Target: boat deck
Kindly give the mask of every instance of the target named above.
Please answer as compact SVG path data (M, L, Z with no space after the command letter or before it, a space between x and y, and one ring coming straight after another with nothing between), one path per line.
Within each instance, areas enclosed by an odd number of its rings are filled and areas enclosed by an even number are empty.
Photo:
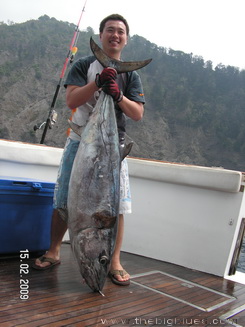
M61 259L63 263L45 271L36 271L30 268L25 276L20 270L20 257L0 259L0 276L1 280L0 299L0 327L21 326L25 327L48 326L182 326L245 326L245 285L211 275L164 262L127 253L122 253L121 261L125 268L131 275L131 285L124 287L116 286L108 279L103 290L104 296L92 292L83 282L72 254L69 244L62 244ZM28 286L24 287L21 281L22 293L28 293L29 297L26 301L20 299L20 279L28 280ZM31 259L21 261L25 265L31 265Z

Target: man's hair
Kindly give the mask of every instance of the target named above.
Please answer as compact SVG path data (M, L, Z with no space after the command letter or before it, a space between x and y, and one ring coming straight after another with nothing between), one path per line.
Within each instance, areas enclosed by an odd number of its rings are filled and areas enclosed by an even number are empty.
M127 20L122 16L118 14L112 14L108 16L103 19L100 24L99 31L101 33L103 32L106 22L110 20L117 20L121 21L125 24L126 28L126 32L128 36L129 34L129 26Z

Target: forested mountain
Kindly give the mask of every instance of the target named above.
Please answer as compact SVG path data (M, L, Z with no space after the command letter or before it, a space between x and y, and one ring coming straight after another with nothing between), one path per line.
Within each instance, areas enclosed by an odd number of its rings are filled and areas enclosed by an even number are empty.
M130 155L138 157L151 158L174 162L207 166L221 166L225 168L245 171L245 72L231 66L218 65L214 68L211 61L205 62L202 57L158 46L152 43L141 36L135 35L130 37L129 43L125 49L123 60L141 60L149 58L154 59L149 65L139 71L143 83L146 98L145 113L143 120L139 122L128 120L127 134L136 142ZM45 15L36 20L32 20L21 24L0 24L0 105L1 109L0 128L0 138L37 143L40 142L43 130L34 131L33 126L46 121L50 107L74 30L76 25L58 21ZM62 86L55 109L58 113L58 121L48 132L44 143L53 146L63 147L66 138L67 118L71 115L65 104L65 91ZM80 33L76 58L91 54L89 46L90 35L97 41L99 36L89 27Z

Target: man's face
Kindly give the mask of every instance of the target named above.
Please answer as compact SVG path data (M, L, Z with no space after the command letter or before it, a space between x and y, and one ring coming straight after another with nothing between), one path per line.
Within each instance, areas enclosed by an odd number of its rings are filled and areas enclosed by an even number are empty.
M110 20L106 22L103 32L100 34L100 38L102 43L102 47L106 54L116 59L120 59L120 55L122 50L125 46L127 43L127 39L128 39L125 25L122 21L116 20Z

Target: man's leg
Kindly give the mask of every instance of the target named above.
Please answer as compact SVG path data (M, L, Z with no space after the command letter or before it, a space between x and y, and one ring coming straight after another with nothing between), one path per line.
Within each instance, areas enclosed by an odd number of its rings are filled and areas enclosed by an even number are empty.
M124 213L131 213L131 200L129 180L128 173L128 167L126 159L121 162L120 183L120 204L119 213L118 230L114 253L112 257L110 272L113 276L112 281L115 282L114 279L115 279L119 282L124 282L129 281L125 285L129 283L130 276L123 268L120 262L120 253L122 245L124 232Z
M112 257L110 271L117 270L123 270L123 268L120 262L120 253L122 245L123 240L124 228L124 218L123 214L120 214L119 216L118 227L118 231L117 236L114 253ZM130 279L130 275L127 273L123 276L119 274L114 274L114 277L119 281L126 281Z
M75 156L79 145L79 141L75 141L68 138L66 144L64 148L63 154L59 168L55 190L54 195L54 208L65 208L67 203L68 191L70 175L72 168ZM61 217L57 209L54 209L52 217L51 234L51 243L50 248L44 256L46 258L54 260L60 260L60 249L62 240L65 233L67 229L67 224ZM36 258L34 267L38 266L42 268L52 265L50 262L42 262Z
M50 249L46 252L44 256L51 259L58 260L60 259L60 249L63 237L67 229L67 225L65 221L61 218L59 213L57 209L54 209L52 218L51 233L51 242ZM41 268L51 265L51 263L49 262L42 262L38 259L36 259L35 262L36 266L43 267Z

